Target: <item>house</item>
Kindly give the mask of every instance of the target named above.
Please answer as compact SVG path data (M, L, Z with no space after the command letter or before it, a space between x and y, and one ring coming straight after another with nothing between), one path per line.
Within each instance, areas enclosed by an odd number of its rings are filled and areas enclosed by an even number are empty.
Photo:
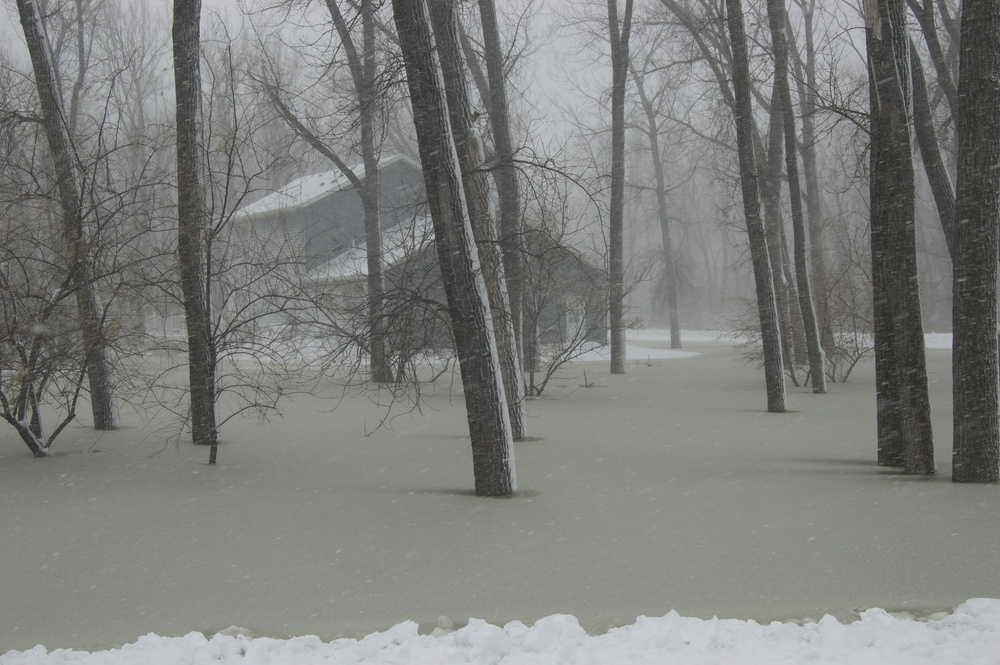
M299 178L258 200L243 207L238 213L239 224L252 228L260 237L281 238L295 243L308 268L316 268L354 247L363 247L365 243L364 212L361 199L348 178L336 170ZM382 159L380 163L380 208L382 229L388 229L413 220L419 214L424 214L425 200L421 170L417 163L405 156L399 155ZM364 178L364 168L359 166L353 169L359 178Z
M365 245L364 214L360 196L338 171L302 177L240 210L241 226L259 237L270 238L273 245L291 243L302 254L305 270L301 280L316 301L316 332L332 329L362 341L367 327L367 254ZM451 346L450 331L430 217L427 209L420 166L405 156L382 159L380 166L383 273L386 294L385 307L388 333L394 356L401 362L424 350ZM606 342L606 277L582 253L564 244L560 236L538 228L525 232L528 293L525 299L526 329L533 331L538 344L553 344L584 340Z

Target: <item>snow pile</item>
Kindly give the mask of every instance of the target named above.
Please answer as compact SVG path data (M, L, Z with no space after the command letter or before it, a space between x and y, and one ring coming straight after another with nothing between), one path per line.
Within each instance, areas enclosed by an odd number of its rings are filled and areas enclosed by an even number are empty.
M978 599L966 602L949 615L938 615L925 622L895 617L880 609L866 610L854 623L844 624L829 616L805 625L775 622L764 626L753 621L684 618L673 612L661 618L640 617L635 623L597 636L587 635L572 615L554 615L541 619L530 628L515 620L502 628L475 619L459 630L438 636L419 635L416 622L404 622L385 632L372 634L360 640L342 639L327 644L312 635L285 640L219 634L209 639L197 632L176 639L149 635L119 649L92 653L59 649L50 653L43 647L0 655L0 665L30 665L84 663L88 665L242 663L281 665L308 665L314 663L395 663L441 665L449 663L551 665L577 663L659 663L684 664L709 663L778 665L808 662L821 664L880 665L1000 664L1000 600Z
M626 347L626 358L630 361L645 361L690 358L701 355L697 352L687 351L665 348L661 348L656 344L665 344L670 342L670 331L659 329L630 329L626 331L627 341ZM610 346L604 345L592 344L572 359L581 362L605 362L610 360ZM721 337L722 333L710 331L693 331L685 330L681 332L682 339L688 342L703 341L712 342L716 341ZM653 342L654 346L647 346L648 342Z
M684 329L679 332L684 343L693 342L718 342L732 339L732 333L720 330L694 330ZM649 341L666 343L670 341L671 335L669 329L645 328L639 329L627 329L626 334L628 341Z
M951 349L952 347L953 335L950 333L925 333L925 349Z
M630 361L645 361L690 358L701 354L695 352L669 349L646 347L639 345L626 343L626 358ZM608 362L611 356L610 346L606 345L599 346L595 344L572 359L579 362Z

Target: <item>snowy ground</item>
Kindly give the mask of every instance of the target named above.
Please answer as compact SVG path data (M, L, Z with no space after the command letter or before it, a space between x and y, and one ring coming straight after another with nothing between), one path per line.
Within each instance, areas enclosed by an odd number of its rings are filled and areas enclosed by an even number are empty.
M163 432L138 426L99 436L82 425L63 435L57 457L35 461L11 432L0 431L0 654L0 664L233 662L288 663L331 662L470 663L672 662L681 663L1000 663L1000 602L969 598L1000 597L998 488L950 484L950 364L947 350L928 350L939 474L935 479L911 479L874 466L872 370L866 365L826 396L791 388L788 415L766 414L760 373L733 360L731 346L685 335L685 349L699 355L671 359L662 335L633 335L633 359L625 376L609 376L605 363L576 364L529 406L531 441L516 445L520 496L496 501L471 497L472 474L461 397L447 382L427 398L421 413L402 413L367 438L380 417L372 394L345 400L332 412L330 400L299 397L272 426L240 421L226 427L218 468L206 466L207 451L165 439ZM460 628L440 638L429 636L444 614ZM259 639L213 634L235 624ZM121 651L69 652L57 648L106 649L126 644Z

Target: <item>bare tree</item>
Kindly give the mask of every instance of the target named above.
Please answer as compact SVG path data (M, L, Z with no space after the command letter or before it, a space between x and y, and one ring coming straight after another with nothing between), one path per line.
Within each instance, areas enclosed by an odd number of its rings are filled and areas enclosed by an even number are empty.
M954 34L948 28L953 21L949 13L946 0L906 0L906 4L916 19L922 33L936 74L938 87L946 102L952 116L957 114L959 98L952 68L952 59L949 55L948 38L943 45L938 27L940 21L946 29L946 37Z
M628 78L629 50L633 5L632 0L626 0L620 20L618 10L618 0L608 0L608 20L612 70L612 89L610 101L612 122L612 130L609 225L609 290L611 374L624 374L626 359L625 350L624 293L624 199L625 177L625 96Z
M954 433L953 480L957 482L997 482L1000 477L1000 424L998 420L998 325L997 305L998 249L1000 245L1000 76L1000 6L996 1L964 0L961 18L961 49L958 106L959 163L958 172L958 223L955 238L953 324Z
M494 0L479 0L488 88L489 119L492 130L496 164L493 175L499 198L499 237L501 245L510 309L510 315L515 335L516 354L519 359L523 358L522 302L524 297L523 254L521 209L522 203L517 169L514 160L515 152L512 136L504 56L505 52L500 39L496 9Z
M91 396L91 405L95 429L107 430L116 428L116 419L112 371L109 363L91 267L88 235L85 229L75 157L58 88L58 78L39 8L35 0L18 0L17 4L22 27L34 71L44 129L52 159L62 218L63 239L67 247L69 286L74 291Z
M459 22L452 0L429 0L429 7L446 87L449 114L472 230L477 243L493 321L493 326L504 383L513 439L522 440L527 437L524 404L524 383L510 302L497 233L489 206L489 192L484 170L485 166L479 139L472 131L472 111L466 79L466 68L462 50L459 43Z
M810 274L820 334L821 346L827 354L838 352L837 340L833 331L833 321L827 306L829 286L826 229L827 222L824 217L823 198L818 166L818 148L819 138L817 132L819 100L815 24L816 0L794 0L801 10L804 37L801 49L794 44L794 31L788 30L791 60L799 100L802 128L799 144L806 195L805 200L809 242ZM830 370L831 380L836 371Z
M913 101L914 133L926 174L936 205L941 226L950 255L954 256L954 248L957 220L955 192L950 175L941 152L933 119L930 97L920 57L912 41L910 46Z
M449 122L443 79L435 55L430 19L425 0L393 0L394 17L406 71L426 188L428 193L439 260L449 307L465 393L472 446L476 494L483 496L506 496L516 491L512 437L488 302L475 243L462 194L460 174Z
M787 19L784 0L768 0L767 5L775 69L774 86L782 120L785 149L785 163L792 214L795 272L798 289L798 297L808 353L813 392L825 393L825 360L814 306L807 262L805 228L797 153L797 132L788 79L788 45L785 29Z
M378 90L378 66L376 42L376 14L378 7L376 0L362 0L358 9L362 26L362 48L359 52L347 21L336 0L326 0L326 4L344 49L356 96L362 158L364 165L364 178L360 179L342 163L338 165L348 178L352 177L356 188L361 196L365 213L365 234L366 240L370 338L370 363L372 380L379 383L391 382L391 373L386 360L385 319L383 310L385 293L381 245L380 184L379 160L381 147L377 135L377 117L379 109Z
M85 381L86 365L73 306L74 296L70 276L58 260L64 253L58 225L44 223L48 202L43 198L30 197L20 200L5 201L0 216L3 220L0 256L0 356L4 369L0 377L0 417L13 428L35 457L50 456L55 439L76 416L76 407ZM4 126L3 141L10 154L17 154L18 148L9 143L14 134L25 140L24 132L14 132ZM12 164L4 162L3 169L7 181Z
M660 145L661 121L659 108L671 88L662 83L658 88L648 89L648 79L663 67L653 58L661 39L655 39L653 44L649 46L640 68L631 58L629 64L631 75L641 107L646 119L644 128L648 141L654 176L654 184L662 246L662 253L670 334L671 348L678 349L682 347L678 299L679 287L679 272L677 268L667 201L667 187L663 153Z
M934 472L933 446L917 273L914 219L914 174L911 151L910 59L903 0L872 0L865 5L870 89L870 186L872 275L874 299L879 464L902 465L910 474L929 474Z
M742 195L753 265L764 356L764 367L767 392L768 412L785 412L784 372L780 349L780 334L773 287L773 280L763 224L761 220L756 167L753 146L753 127L747 50L741 2L737 0L726 0L726 11L733 58L733 94Z
M781 371L787 371L795 384L795 363L804 348L800 311L796 305L797 291L789 260L782 216L781 187L781 168L784 138L782 118L774 87L770 99L753 86L748 74L746 95L748 105L755 99L769 110L767 135L763 136L752 115L745 117L748 148L754 154L754 187L758 218L763 207L761 227L767 250L768 265L766 269L756 263L761 257L754 254L751 232L748 227L755 281L763 274L768 274L779 336L774 339L778 345L777 353L782 356ZM693 40L694 59L707 67L710 80L716 83L723 104L735 117L740 114L734 93L737 67L736 55L725 29L724 6L702 0L691 3L680 0L661 0L662 5ZM713 137L715 144L731 152L731 137ZM771 351L764 349L765 373ZM766 345L771 335L761 334L761 343ZM739 178L743 187L743 165L741 157ZM744 59L749 72L749 50ZM758 317L762 306L758 299L757 307ZM730 85L730 71L735 84ZM737 133L737 148L740 140ZM762 319L761 326L767 327Z
M176 120L178 211L178 237L177 249L187 333L190 388L190 406L192 437L195 444L211 446L210 464L216 461L218 437L215 407L216 385L216 356L211 329L210 298L205 278L207 258L205 241L208 225L204 197L202 167L200 39L201 0L173 0L173 41Z

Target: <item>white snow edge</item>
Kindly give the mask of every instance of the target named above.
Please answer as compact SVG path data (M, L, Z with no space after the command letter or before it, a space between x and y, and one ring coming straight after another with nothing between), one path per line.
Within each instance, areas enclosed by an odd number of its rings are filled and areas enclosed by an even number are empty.
M118 649L94 652L59 649L50 652L41 646L0 656L0 665L50 665L58 663L82 663L87 665L249 663L308 665L314 663L407 663L413 665L440 665L449 663L562 665L573 663L714 663L768 665L803 662L860 665L983 664L1000 662L1000 599L972 599L950 612L934 615L925 620L894 616L881 609L864 610L857 621L845 624L828 615L818 621L803 623L775 622L764 625L754 621L686 618L672 612L661 618L639 617L634 624L612 629L603 635L589 636L572 615L551 615L529 627L516 620L501 628L473 618L466 627L436 635L419 635L416 622L408 621L358 640L340 639L327 643L312 635L285 640L248 637L235 627L208 638L198 632L171 638L150 634Z

